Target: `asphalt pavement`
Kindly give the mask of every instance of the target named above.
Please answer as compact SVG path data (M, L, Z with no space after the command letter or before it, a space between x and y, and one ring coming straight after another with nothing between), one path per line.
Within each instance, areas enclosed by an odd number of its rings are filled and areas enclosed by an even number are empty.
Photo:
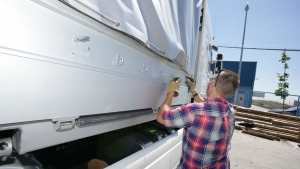
M230 153L231 168L234 169L300 169L300 148L298 147L298 143L287 141L281 140L283 141L274 141L254 136L242 133L238 130L235 130L232 140L232 147Z
M238 130L235 130L232 140L232 148L230 153L231 167L233 169L300 169L300 152L299 143L292 142L285 140L278 141L274 141L242 133ZM258 106L252 105L251 109L263 111L267 111L269 110Z

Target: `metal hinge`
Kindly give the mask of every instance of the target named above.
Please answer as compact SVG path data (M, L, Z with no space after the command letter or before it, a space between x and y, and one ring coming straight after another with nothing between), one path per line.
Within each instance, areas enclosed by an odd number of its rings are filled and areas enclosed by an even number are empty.
M72 130L75 126L76 119L80 118L78 117L80 116L76 116L74 117L70 117L58 118L52 119L53 124L54 122L54 127L56 131L60 132L65 131Z

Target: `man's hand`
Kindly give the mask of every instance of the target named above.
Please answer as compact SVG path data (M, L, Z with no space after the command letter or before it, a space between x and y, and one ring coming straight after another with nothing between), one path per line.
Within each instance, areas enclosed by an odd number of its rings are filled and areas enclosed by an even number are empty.
M194 78L190 76L186 76L187 79L185 83L187 83L188 87L188 92L191 92L194 97L195 102L199 102L198 103L205 101L204 100L200 95L199 96L196 90L196 84Z
M169 84L168 94L171 92L175 92L174 95L174 97L177 97L179 94L179 90L178 92L179 85L181 81L180 77L175 77L172 79L171 80Z
M159 111L157 117L157 122L161 123L162 124L163 124L163 120L162 117L163 113L165 110L169 110L171 107L173 97L177 97L179 95L178 91L179 85L181 81L180 77L175 77L172 79L171 80L169 84L168 94L166 98L159 109Z
M191 92L193 94L197 93L196 88L196 86L194 78L190 76L186 76L187 79L186 82L188 86L188 92Z

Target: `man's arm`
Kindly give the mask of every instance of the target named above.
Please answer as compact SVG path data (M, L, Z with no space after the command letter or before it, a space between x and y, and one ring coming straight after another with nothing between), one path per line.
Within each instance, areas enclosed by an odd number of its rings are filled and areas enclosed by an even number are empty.
M167 96L163 103L162 104L159 110L157 118L157 122L158 122L162 124L164 124L163 121L162 117L163 113L165 110L169 110L171 107L172 100L174 96L175 92L170 92Z
M169 110L171 107L173 97L177 97L179 94L179 90L178 92L179 85L181 81L182 80L178 77L173 77L175 78L172 78L170 82L168 88L168 92L166 93L168 93L166 98L162 104L159 110L157 118L157 122L161 123L162 124L163 124L163 120L162 117L163 113L165 110Z

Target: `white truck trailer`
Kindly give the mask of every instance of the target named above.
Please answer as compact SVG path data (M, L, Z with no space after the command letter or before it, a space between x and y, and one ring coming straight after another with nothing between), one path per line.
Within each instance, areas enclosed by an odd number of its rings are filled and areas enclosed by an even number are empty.
M197 90L204 98L206 89L211 76L210 66L212 58L212 40L210 18L206 0L170 1L147 0L143 1L125 0L9 0L0 2L0 168L50 168L87 168L86 163L92 159L106 160L110 168L175 168L179 163L181 152L182 129L172 130L159 125L155 121L159 107L166 95L170 79L175 76L184 79L186 75L192 75L196 80ZM173 106L179 106L191 102L191 96L187 91L187 85L182 82L179 89L179 96L173 100Z

